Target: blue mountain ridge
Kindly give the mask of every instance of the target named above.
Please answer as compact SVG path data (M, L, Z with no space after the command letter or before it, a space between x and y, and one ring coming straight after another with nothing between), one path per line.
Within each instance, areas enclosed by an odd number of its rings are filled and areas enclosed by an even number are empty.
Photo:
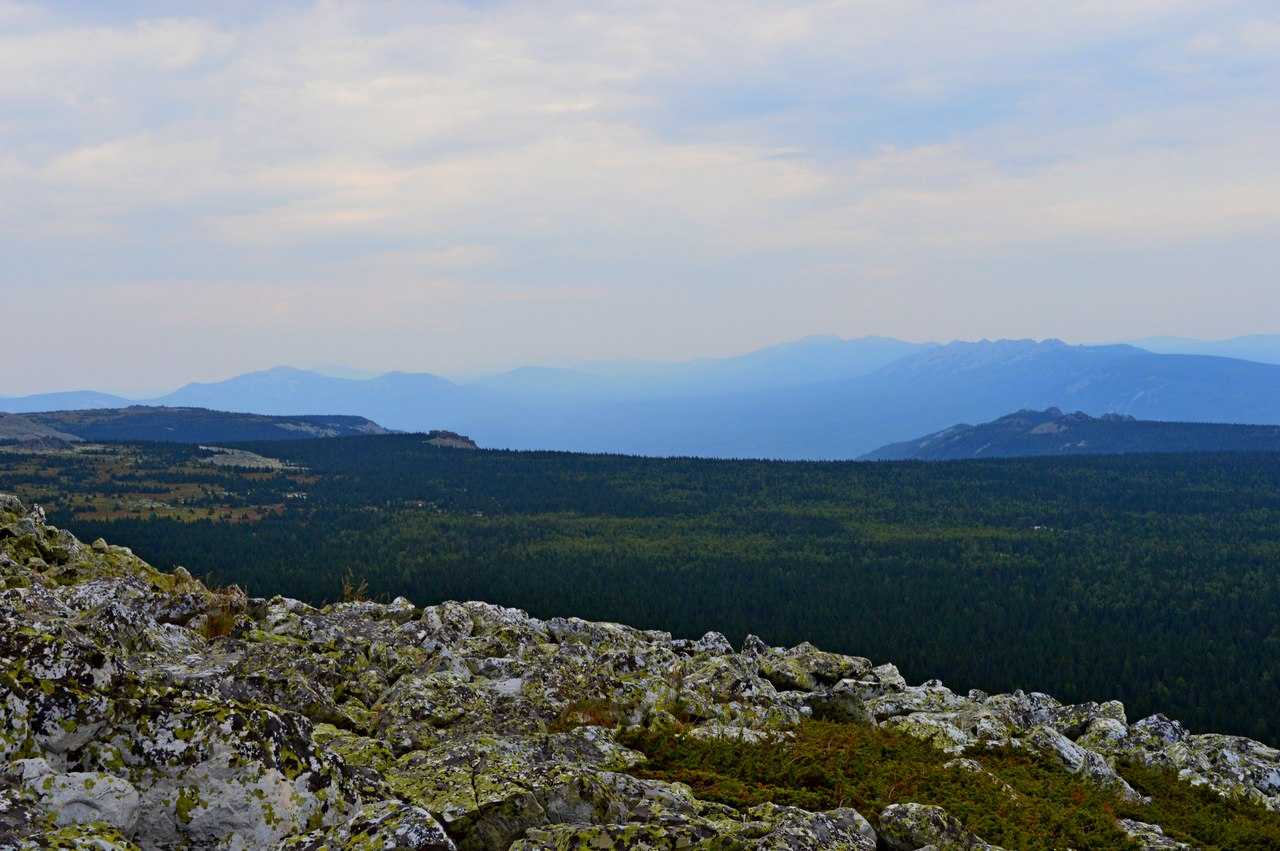
M1158 354L1130 345L1073 346L1058 340L985 340L942 345L869 338L850 340L815 338L730 358L668 364L638 363L585 364L569 369L532 367L462 383L428 373L390 373L369 379L339 378L284 366L218 382L191 384L147 404L194 406L274 415L341 414L364 416L394 430L453 429L488 447L724 457L852 458L891 442L941 430L959 422L985 422L1017 410L1059 407L1092 415L1119 413L1147 420L1280 424L1280 365L1207 355ZM0 401L0 410L50 410L46 396ZM108 396L105 406L118 407L124 401Z

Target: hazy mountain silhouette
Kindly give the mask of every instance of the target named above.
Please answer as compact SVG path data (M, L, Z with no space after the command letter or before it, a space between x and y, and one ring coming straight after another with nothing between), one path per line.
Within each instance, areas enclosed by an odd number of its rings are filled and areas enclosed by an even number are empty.
M93 391L68 391L62 392L43 393L17 397L0 397L0 411L11 413L26 413L55 410L76 410L125 407L130 404L132 400L110 394Z
M584 364L575 369L528 368L460 383L427 373L391 373L370 379L340 378L284 367L240 376L221 382L191 384L149 403L279 415L344 414L368 417L387 427L402 430L452 429L468 434L485 447L782 458L850 458L888 443L944 429L958 422L985 422L1015 410L1061 406L1093 415L1120 413L1151 420L1280 424L1280 366L1213 356L1155 354L1130 345L1076 346L1057 341L1009 340L922 344L875 338L847 341L820 337L731 358L667 364L643 363Z
M1219 340L1205 340L1182 337L1155 337L1132 341L1134 345L1155 353L1208 355L1235 358L1273 364L1280 364L1280 335L1257 334Z
M437 416L455 408L462 391L458 386L445 379L426 373L390 373L370 379L338 378L288 367L278 367L235 377L221 382L189 384L170 394L151 400L151 404L210 408L220 410L280 415L321 414L348 414L368 417L394 429L429 429L439 424ZM381 416L389 416L393 423L382 422ZM357 413L368 410L377 414Z
M722 358L707 358L677 362L629 361L595 362L582 365L582 371L620 381L634 394L655 395L674 395L747 391L835 381L867 375L903 357L936 348L936 343L915 343L889 338L872 336L848 340L832 336L814 336L757 350L738 356Z

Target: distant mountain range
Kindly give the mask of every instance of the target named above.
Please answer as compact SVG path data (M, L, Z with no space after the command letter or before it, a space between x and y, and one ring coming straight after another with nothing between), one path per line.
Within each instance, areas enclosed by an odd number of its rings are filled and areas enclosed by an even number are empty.
M82 441L153 441L187 443L203 443L387 434L388 430L365 418L356 416L277 416L209 410L201 408L130 406L129 407L0 415L0 443L66 443Z
M1213 341L1181 337L1154 337L1132 341L1133 345L1155 353L1208 355L1234 358L1274 364L1280 364L1280 335L1250 335Z
M240 376L221 382L191 384L149 403L279 415L342 414L364 416L397 430L454 429L489 447L725 457L851 458L908 435L932 433L958 422L984 422L1014 410L1061 406L1094 416L1115 412L1147 420L1280 424L1280 365L1204 354L1157 354L1132 345L1078 346L1055 340L1005 340L932 344L873 337L854 340L812 338L735 357L672 363L623 362L584 364L572 369L531 367L461 383L428 373L392 373L368 379L344 378L285 367ZM119 398L87 393L0 400L0 410L25 411L77 406L121 405Z
M849 379L867 375L904 357L939 347L937 343L916 343L876 336L848 340L830 336L814 336L765 348L734 357L701 359L679 362L622 361L588 363L581 366L579 374L593 375L623 387L632 395L670 396L753 391Z
M1094 418L1082 412L1066 414L1054 407L1043 411L1023 410L980 425L960 424L917 439L888 445L862 456L862 460L959 460L980 458L1061 455L1245 451L1280 451L1280 426L1147 421L1113 413Z

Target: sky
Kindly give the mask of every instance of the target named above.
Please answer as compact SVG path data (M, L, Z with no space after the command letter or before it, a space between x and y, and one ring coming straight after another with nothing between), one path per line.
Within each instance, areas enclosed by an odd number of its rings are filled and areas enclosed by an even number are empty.
M1048 336L1080 341L1167 335L1222 337L1280 330L1280 5L1226 0L794 0L787 2L252 2L0 3L0 395L89 387L138 394L280 364L459 372L626 357L670 359L729 354L811 334L888 335L915 340Z

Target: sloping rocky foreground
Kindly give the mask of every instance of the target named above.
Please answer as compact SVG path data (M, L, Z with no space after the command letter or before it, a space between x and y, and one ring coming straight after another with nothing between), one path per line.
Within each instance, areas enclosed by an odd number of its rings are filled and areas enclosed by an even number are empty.
M676 725L675 712L694 723L687 736L756 738L784 734L806 716L864 719L899 728L954 753L985 743L1011 743L1049 755L1067 770L1135 796L1110 766L1120 756L1177 768L1185 780L1280 809L1280 752L1248 739L1194 734L1159 714L1130 724L1120 703L1064 705L1043 694L955 695L937 681L909 686L893 666L801 646L783 651L749 636L740 651L715 632L693 642L624 626L560 618L542 621L512 609L481 603L445 603L420 610L408 601L343 603L317 609L291 599L251 599L236 591L211 591L182 570L160 573L120 546L81 543L14 498L0 495L0 758L0 847L371 849L657 849L680 848L845 849L990 848L938 807L898 803L878 815L879 831L851 808L815 813L770 804L742 811L698 800L682 785L639 779L625 772L643 757L619 744L611 727L572 724L574 712L607 704L629 724ZM1180 848L1154 825L1126 822L1123 827L1148 848ZM957 765L982 772L972 749Z

